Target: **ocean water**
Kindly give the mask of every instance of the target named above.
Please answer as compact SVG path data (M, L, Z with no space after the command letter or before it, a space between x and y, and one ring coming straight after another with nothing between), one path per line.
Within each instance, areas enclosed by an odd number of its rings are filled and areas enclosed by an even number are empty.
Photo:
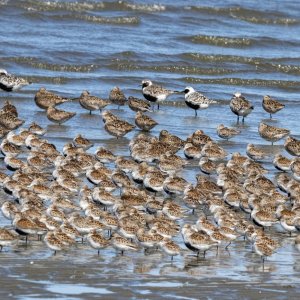
M197 129L202 129L213 137L230 153L238 151L245 155L246 144L250 142L264 147L271 155L280 152L285 154L281 140L274 147L260 138L257 129L259 122L263 120L273 125L290 129L293 136L300 138L300 34L300 3L291 0L283 1L188 1L67 1L0 0L0 68L27 78L34 83L11 95L0 93L0 106L7 97L18 107L20 117L26 120L25 126L35 121L48 129L46 137L61 150L64 144L80 132L97 144L107 146L119 155L128 155L128 141L140 131L136 130L117 141L106 133L99 112L90 116L75 102L62 105L62 109L78 112L75 118L61 126L51 124L44 112L34 104L34 95L41 86L66 97L78 97L84 89L96 95L106 98L113 87L118 86L129 96L142 97L140 83L147 78L170 89L182 90L188 85L219 102L194 116L194 112L185 106L183 94L174 95L161 105L161 110L150 114L160 124L150 133L156 136L164 128L184 139ZM114 251L105 251L100 260L88 247L82 246L83 257L78 250L59 257L53 257L50 251L38 244L33 243L32 248L3 252L0 256L1 263L7 271L1 273L2 283L8 287L2 291L17 298L54 297L76 299L87 293L90 297L103 293L106 298L113 297L107 292L123 292L123 298L157 298L159 290L164 291L164 296L193 299L199 299L196 293L199 279L215 297L218 293L213 285L242 292L246 290L243 283L248 282L248 288L256 298L258 291L268 296L285 298L291 292L299 291L299 257L292 245L294 241L282 233L277 233L284 241L283 246L270 259L268 267L262 271L259 259L243 241L237 242L228 257L226 252L217 257L211 254L206 261L196 261L187 255L171 264L166 256L157 253L144 257L143 253L116 258ZM229 109L230 97L237 91L242 92L254 105L254 110L246 119L244 124L236 125L236 118ZM287 106L270 121L261 104L263 95L270 95ZM241 134L229 142L220 141L216 134L216 126L221 123L241 128ZM112 111L132 123L135 115L129 108L109 106ZM199 170L196 162L192 162L181 174L193 183ZM273 180L275 172L270 159L263 163L270 172L269 177ZM69 286L76 283L78 288L71 293ZM258 282L264 282L267 286L256 289ZM105 284L100 285L95 281L100 277ZM123 288L131 282L135 288ZM67 267L64 273L61 266L63 262ZM1 216L0 224L8 224ZM15 287L12 281L25 287ZM224 286L226 280L232 284ZM0 160L0 168L5 168ZM99 270L94 266L99 263ZM40 283L32 284L39 279ZM166 284L175 281L174 285Z

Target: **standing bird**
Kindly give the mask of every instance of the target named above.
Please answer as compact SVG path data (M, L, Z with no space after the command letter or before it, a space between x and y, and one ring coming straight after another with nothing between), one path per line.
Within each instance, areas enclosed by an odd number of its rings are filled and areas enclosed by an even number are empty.
M195 110L195 116L197 116L197 110L200 109L204 109L208 108L210 104L214 103L218 103L216 101L212 100L211 100L202 94L198 92L195 91L194 88L190 87L186 87L184 91L183 91L185 94L185 102L187 106Z
M270 114L270 119L272 119L272 114L274 114L279 111L285 107L285 105L276 100L272 98L268 95L267 95L263 97L262 106L264 110Z
M273 146L273 143L283 138L284 138L290 134L290 130L284 128L274 127L276 126L271 126L262 122L261 122L259 126L258 131L261 137L266 140L271 142Z
M238 116L237 119L237 124L239 121L239 117L241 116L243 117L242 122L244 122L244 118L250 114L254 108L254 106L239 92L238 92L234 94L234 95L231 99L230 104L230 108L233 113Z
M50 106L55 107L53 106L59 105L65 102L71 101L71 99L61 97L61 96L56 95L56 94L46 90L46 89L42 87L42 88L38 89L40 90L35 94L35 98L34 99L37 106L43 109L47 110Z
M168 96L175 93L178 93L178 91L172 91L164 88L158 85L153 84L152 81L148 80L143 80L142 83L142 91L143 95L145 98L147 100L154 103L157 103L157 107L159 111L159 102L164 101L165 101Z
M50 106L47 110L47 118L51 121L60 125L75 116L77 114L74 112L68 112L63 110L59 110L54 107L55 106Z
M78 99L81 106L82 107L87 110L89 110L90 114L95 110L101 110L111 103L108 101L95 96L90 95L89 91L84 90Z
M109 96L109 100L110 100L112 104L114 104L118 105L118 110L119 108L119 107L125 105L125 104L127 101L127 99L125 95L122 90L118 87L116 85L110 92Z
M26 79L9 74L6 70L2 69L0 69L0 89L4 91L9 92L16 91L27 85L31 84L32 83L26 80Z

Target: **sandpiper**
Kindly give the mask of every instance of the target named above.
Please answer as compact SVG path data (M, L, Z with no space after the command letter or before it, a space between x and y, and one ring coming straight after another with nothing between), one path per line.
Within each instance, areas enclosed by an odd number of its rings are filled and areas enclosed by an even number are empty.
M284 146L284 147L286 151L290 154L294 156L300 156L300 140L298 140L295 138L290 136L289 135L285 141Z
M175 93L179 93L177 91L173 91L163 88L163 87L152 83L152 81L148 80L143 80L142 83L142 91L143 95L145 98L147 100L154 103L157 103L157 107L159 111L159 102L164 101L165 101L167 97Z
M265 257L270 256L273 254L273 250L268 246L265 243L261 242L255 242L254 245L254 249L257 254L261 257L263 265L263 269L264 267L264 263Z
M267 157L267 154L261 149L250 143L250 144L247 145L246 153L251 159L256 160L261 160Z
M15 115L8 112L0 112L0 125L6 128L7 129L12 130L16 129L25 123L25 120L22 120L16 117L15 116Z
M16 117L18 117L18 114L16 106L13 105L10 101L6 100L4 103L4 106L1 108L1 112L9 113L15 116Z
M118 105L118 109L121 106L125 105L125 104L127 101L127 99L125 95L122 90L118 87L116 85L110 92L109 96L109 100L110 100L112 104L114 104Z
M273 164L275 167L277 169L281 171L286 172L290 170L290 166L292 162L291 160L284 156L279 153L280 154L276 154L273 160Z
M78 99L81 106L82 107L87 110L88 110L91 115L92 111L99 110L101 111L104 108L108 105L110 104L110 102L101 98L94 96L90 95L89 91L84 90Z
M141 130L145 131L149 131L155 127L158 123L150 117L145 114L141 113L143 112L138 111L136 114L135 119L135 123Z
M48 91L44 88L42 87L36 94L34 99L37 106L45 110L52 106L56 106L66 102L71 101L71 99L66 98L59 96L52 92Z
M92 230L87 236L87 240L91 246L93 248L98 250L98 256L100 252L100 249L104 249L105 248L110 244L109 242L102 234L98 233L94 230Z
M55 256L57 251L61 251L65 249L66 249L66 245L55 236L55 232L53 231L49 231L44 238L44 241L47 246L48 247L52 250L54 250L54 254Z
M199 162L199 167L202 172L208 175L212 174L216 172L217 165L216 162L214 162L207 157L201 157L200 161Z
M145 100L130 96L128 98L128 105L130 109L136 112L140 111L142 112L151 111L151 105L146 101Z
M184 149L184 154L187 159L191 159L200 158L201 156L201 147L194 146L192 143L189 142L185 144Z
M233 137L237 135L242 131L239 130L234 128L226 127L222 124L219 124L217 128L217 132L218 136L224 139L228 140Z
M220 146L217 143L213 142L207 142L201 151L201 156L205 156L209 159L213 161L218 161L223 159L227 156L227 152Z
M118 138L122 137L131 131L136 127L126 121L120 120L113 120L115 121L107 122L106 122L104 127L105 129L110 135L115 136Z
M274 114L279 111L285 107L285 105L272 98L268 95L267 95L263 97L262 106L264 110L270 114L270 119L272 119L272 114Z
M204 252L204 256L205 258L206 251L213 247L217 247L218 243L214 241L212 241L210 237L205 233L198 232L191 229L191 225L187 224L184 224L181 231L183 238L185 244L187 248L195 252L197 252L197 256L199 256L199 252L202 251Z
M231 99L230 104L230 108L232 112L236 115L237 115L237 122L239 122L239 117L242 116L242 122L244 122L244 118L250 114L254 108L254 107L240 92L236 92Z
M28 128L29 132L37 135L44 135L46 133L46 129L43 129L40 125L35 122L32 122L29 126Z
M121 254L123 255L124 251L131 250L135 251L139 249L138 248L137 245L131 242L127 239L123 237L116 233L113 233L111 237L111 243L114 248L118 250L121 250Z
M3 247L7 246L11 246L16 244L18 241L18 235L9 230L5 228L0 228L0 251L2 251Z
M116 158L116 156L109 150L103 147L98 147L95 152L95 156L100 162L105 163L109 163L115 160Z
M93 147L94 144L88 139L83 137L81 134L79 134L73 139L73 143L76 147L83 148L85 150L87 150L92 147Z
M197 116L197 110L200 109L204 109L208 108L210 104L217 103L217 101L212 100L208 98L199 92L195 91L193 87L187 86L183 92L184 94L185 92L185 102L187 106L195 110L195 116Z
M174 241L166 239L165 239L159 243L160 246L163 251L167 254L171 256L171 260L173 260L173 257L180 254L181 250L180 246L175 243Z
M268 141L271 141L273 146L273 143L283 138L284 138L290 134L290 130L269 125L265 123L261 122L259 126L258 131L261 137L264 139Z
M0 89L6 92L9 92L16 91L27 85L31 84L32 83L23 78L10 74L5 70L4 69L0 69Z
M77 114L74 112L68 112L63 110L59 110L57 109L53 106L49 106L47 109L47 118L52 122L57 123L60 125L75 116Z

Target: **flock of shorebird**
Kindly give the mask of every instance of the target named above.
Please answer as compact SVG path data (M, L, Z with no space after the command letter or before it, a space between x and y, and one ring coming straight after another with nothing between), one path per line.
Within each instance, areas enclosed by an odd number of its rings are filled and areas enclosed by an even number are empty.
M276 233L278 224L291 235L300 231L300 141L291 136L289 130L272 126L261 121L258 131L262 138L273 143L286 137L284 148L292 157L276 154L272 164L279 171L273 181L266 177L267 171L261 163L268 155L254 144L247 144L246 157L236 152L227 160L228 153L215 141L201 130L197 130L184 140L162 129L157 137L142 133L129 141L129 157L117 156L108 149L99 146L92 155L86 151L95 145L82 135L78 135L59 152L54 145L45 138L46 130L34 122L26 128L17 129L25 123L19 118L17 108L7 100L0 111L0 134L2 139L0 149L4 157L4 164L11 173L0 172L0 187L9 195L1 205L3 216L11 221L11 228L0 228L0 248L17 244L25 235L26 245L28 236L36 236L55 252L70 249L80 239L99 251L111 246L120 251L160 249L172 258L184 251L174 239L180 234L187 249L198 254L213 248L227 247L241 236L252 244L252 248L263 260L282 245L271 233L266 234L264 229L272 227ZM90 112L104 109L108 104L127 105L136 113L135 124L144 131L149 131L158 123L145 113L152 111L149 102L158 103L165 100L169 95L182 92L168 90L147 80L142 80L142 93L147 101L132 97L126 98L123 92L117 87L110 92L108 101L84 92L77 99L82 107ZM35 105L45 110L50 121L61 124L73 117L75 113L58 110L56 106L72 99L67 99L41 88L35 95ZM119 139L136 127L107 110L103 110L102 115L105 131ZM192 87L186 87L184 91L186 104L194 110L203 109L216 102L195 91ZM252 112L254 106L238 92L231 99L230 108L236 116L244 118ZM9 74L4 70L0 70L0 88L5 91L15 91L28 84L26 80ZM192 160L198 159L201 172L196 178L195 186L178 174ZM285 106L266 95L261 105L271 116ZM221 125L217 129L218 136L227 139L239 134L239 130ZM295 246L300 252L300 235L295 238ZM177 154L181 149L184 154L184 158Z

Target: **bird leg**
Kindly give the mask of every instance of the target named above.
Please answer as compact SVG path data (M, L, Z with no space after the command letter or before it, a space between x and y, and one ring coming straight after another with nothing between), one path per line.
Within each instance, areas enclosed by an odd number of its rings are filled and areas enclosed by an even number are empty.
M231 243L231 240L229 243L225 248L227 250Z

